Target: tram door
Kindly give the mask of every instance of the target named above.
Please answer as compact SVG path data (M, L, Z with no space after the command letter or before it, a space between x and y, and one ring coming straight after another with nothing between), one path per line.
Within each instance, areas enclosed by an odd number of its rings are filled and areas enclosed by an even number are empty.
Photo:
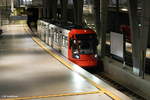
M49 44L53 49L54 39L54 29L52 25L50 25L49 28Z
M45 33L45 41L48 45L49 39L49 26L50 25L46 24Z

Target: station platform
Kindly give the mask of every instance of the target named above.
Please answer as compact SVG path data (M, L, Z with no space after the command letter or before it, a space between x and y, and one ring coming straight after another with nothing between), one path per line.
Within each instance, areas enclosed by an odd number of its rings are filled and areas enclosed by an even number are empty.
M71 62L67 59L45 44L37 38L32 36L29 29L26 24L19 24L17 25L8 25L3 27L4 33L0 37L0 94L0 100L131 100L130 98L112 87L107 84L93 75L89 73L75 64Z

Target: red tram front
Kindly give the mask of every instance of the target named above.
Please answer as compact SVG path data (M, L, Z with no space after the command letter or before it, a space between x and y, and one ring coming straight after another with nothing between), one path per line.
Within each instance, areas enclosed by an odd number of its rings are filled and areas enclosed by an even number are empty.
M72 29L69 34L69 39L68 56L69 60L70 60L75 63L82 67L92 67L97 66L98 61L97 56L97 47L96 49L98 42L96 37L96 33L93 30L89 29Z

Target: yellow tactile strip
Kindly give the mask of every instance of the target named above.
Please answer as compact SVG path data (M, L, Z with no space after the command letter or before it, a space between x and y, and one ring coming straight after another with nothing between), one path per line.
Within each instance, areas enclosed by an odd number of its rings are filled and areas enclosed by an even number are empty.
M8 51L6 50L16 51L29 50L34 50L32 49L39 50L35 48L0 48L0 51Z
M69 96L83 95L92 94L99 94L103 92L98 91L94 91L92 92L84 92L76 93L72 93L58 94L54 94L43 96L36 96L26 97L22 97L18 98L20 97L16 98L12 98L8 99L10 98L6 99L0 99L1 100L22 100L33 99L46 98L58 97Z

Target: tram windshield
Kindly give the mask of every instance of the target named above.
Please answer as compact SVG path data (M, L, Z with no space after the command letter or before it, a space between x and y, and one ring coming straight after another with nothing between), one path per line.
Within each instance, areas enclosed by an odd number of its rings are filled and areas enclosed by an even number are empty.
M96 34L87 34L89 35L85 34L87 35L82 34L84 35L79 34L81 35L76 35L78 43L79 54L95 54L96 53L96 49L97 43Z

